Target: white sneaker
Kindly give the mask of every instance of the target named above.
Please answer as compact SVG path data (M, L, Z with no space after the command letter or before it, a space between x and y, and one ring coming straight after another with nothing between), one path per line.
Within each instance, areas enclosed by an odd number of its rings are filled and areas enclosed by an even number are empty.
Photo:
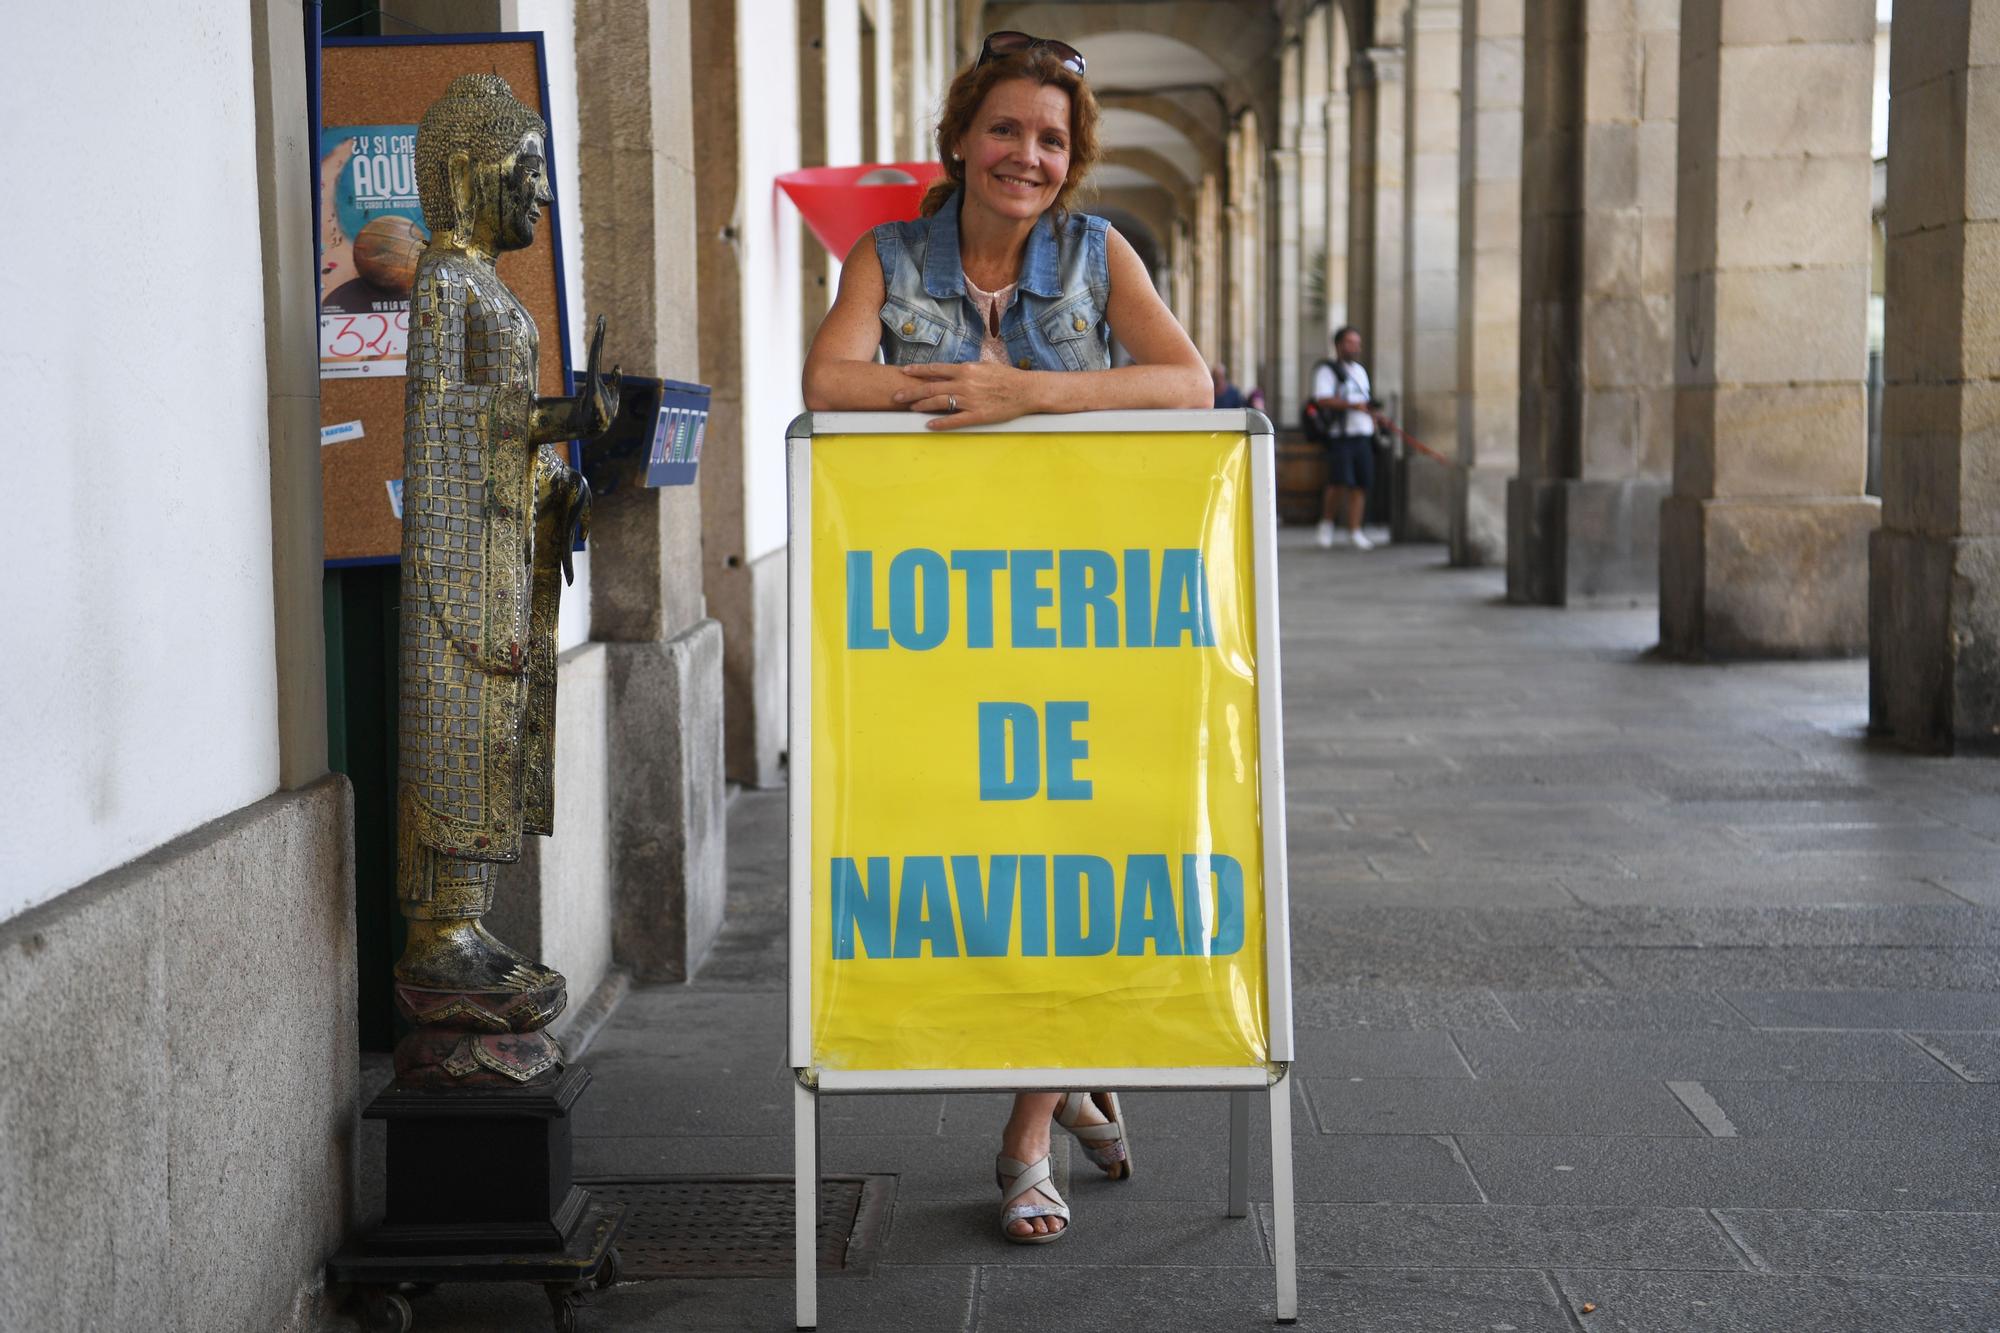
M1329 521L1322 520L1317 527L1315 537L1316 545L1323 549L1330 549L1335 545L1338 534L1334 525Z
M1351 538L1353 546L1360 550L1372 550L1377 544L1367 536L1364 530L1357 528L1352 531Z

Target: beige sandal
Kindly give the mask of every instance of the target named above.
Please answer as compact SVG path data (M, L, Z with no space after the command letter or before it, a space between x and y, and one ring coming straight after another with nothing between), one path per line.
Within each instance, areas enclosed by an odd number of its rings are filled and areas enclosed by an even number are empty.
M1053 1185L1049 1156L1045 1154L1035 1162L1025 1164L1004 1155L997 1155L995 1165L996 1181L1003 1193L1000 1229L1004 1239L1015 1244L1045 1244L1059 1240L1069 1232L1071 1211ZM1015 1234L1010 1230L1012 1222L1055 1216L1064 1221L1065 1226L1058 1231ZM1053 1202L1016 1205L1015 1200L1031 1190L1037 1191Z
M1131 1152L1118 1096L1115 1092L1096 1093L1073 1092L1066 1094L1056 1113L1055 1122L1074 1136L1092 1162L1107 1173L1109 1180L1128 1179L1132 1172ZM1092 1106L1105 1116L1105 1123L1091 1125L1080 1123L1084 1110Z

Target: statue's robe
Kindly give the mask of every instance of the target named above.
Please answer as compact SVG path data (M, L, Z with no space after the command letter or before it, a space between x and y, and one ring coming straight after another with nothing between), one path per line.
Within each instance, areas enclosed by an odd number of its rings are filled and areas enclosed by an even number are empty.
M399 813L402 839L434 852L478 863L517 860L523 835L552 832L555 669L560 557L574 495L574 475L553 445L530 445L537 382L538 332L531 316L488 266L462 253L431 248L419 263L413 294L407 365L401 588ZM433 892L430 878L403 873L402 893L419 902Z

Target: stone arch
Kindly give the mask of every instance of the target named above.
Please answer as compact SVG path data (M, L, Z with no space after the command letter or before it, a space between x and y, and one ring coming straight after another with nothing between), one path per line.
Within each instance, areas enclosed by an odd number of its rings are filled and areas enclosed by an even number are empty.
M1114 148L1105 152L1101 160L1105 165L1125 167L1144 175L1173 199L1175 208L1184 216L1193 217L1195 182L1188 181L1173 163L1159 154L1145 148Z
M1223 160L1224 148L1223 135L1219 127L1206 121L1180 100L1185 94L1126 91L1109 91L1099 95L1100 105L1106 109L1130 110L1162 122L1179 132L1201 156L1206 169L1218 169Z
M1232 109L1268 96L1268 56L1278 38L1278 20L1267 6L1213 4L1164 6L1133 0L1083 5L1036 1L987 5L987 25L1057 35L1078 46L1093 63L1090 72L1094 85L1110 89L1144 88L1160 84L1211 83L1222 89ZM1148 64L1171 74L1126 78L1117 54L1120 47L1149 49Z
M1184 180L1193 183L1211 166L1210 161L1178 130L1154 117L1124 108L1108 108L1101 126L1101 146L1105 149L1146 149L1170 163Z
M1150 274L1157 276L1165 269L1168 254L1166 237L1171 233L1161 228L1163 223L1169 227L1176 208L1160 191L1122 189L1107 192L1083 211L1104 218L1131 244Z

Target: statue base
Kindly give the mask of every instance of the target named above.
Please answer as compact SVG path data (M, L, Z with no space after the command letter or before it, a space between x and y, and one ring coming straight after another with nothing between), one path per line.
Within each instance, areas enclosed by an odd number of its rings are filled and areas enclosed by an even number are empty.
M525 1089L554 1085L564 1071L559 1044L542 1029L524 1033L475 1033L456 1029L420 1028L405 1035L395 1049L395 1091L422 1091L460 1089Z
M598 1203L572 1181L571 1109L591 1079L588 1070L570 1067L546 1085L527 1087L392 1088L375 1097L363 1116L387 1122L387 1199L383 1221L328 1262L328 1279L361 1287L369 1328L398 1333L409 1328L410 1309L402 1285L451 1282L540 1281L548 1292L557 1330L569 1330L586 1289L608 1285L618 1273L615 1241L626 1216L623 1204Z
M414 1027L397 1045L395 1056L396 1089L519 1088L556 1083L563 1070L560 1045L543 1030L566 1006L566 984L560 975L549 971L545 984L522 991L483 992L426 988L398 982L394 991L397 1010Z

